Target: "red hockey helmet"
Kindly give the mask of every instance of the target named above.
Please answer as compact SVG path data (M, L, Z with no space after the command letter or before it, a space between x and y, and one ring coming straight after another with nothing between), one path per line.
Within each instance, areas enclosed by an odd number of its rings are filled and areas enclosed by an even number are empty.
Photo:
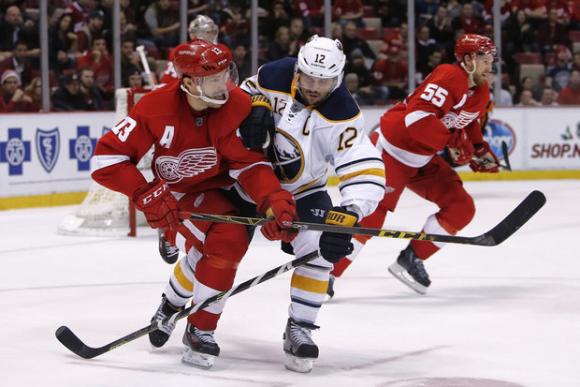
M190 42L182 44L176 47L174 52L173 63L177 74L181 77L185 75L192 77L204 77L218 73L226 69L228 69L233 60L231 52L226 46L219 44L217 45L201 39L197 39Z
M465 54L487 55L488 54L492 55L495 60L496 52L496 47L492 39L488 37L476 34L466 34L457 40L455 47L455 56L458 61L463 62Z
M188 76L194 81L195 91L190 91L182 84L181 89L192 97L199 98L208 103L215 105L223 105L228 99L230 91L235 88L238 82L238 73L231 52L226 46L219 44L214 44L201 39L197 39L190 42L179 45L174 51L173 64L177 75L181 78Z

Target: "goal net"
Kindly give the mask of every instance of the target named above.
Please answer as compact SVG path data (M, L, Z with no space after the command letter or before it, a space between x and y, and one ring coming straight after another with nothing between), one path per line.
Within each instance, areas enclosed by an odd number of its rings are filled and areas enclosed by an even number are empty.
M59 224L57 230L58 234L71 235L100 236L135 236L138 225L147 225L144 216L136 210L128 198L123 194L108 189L93 181L85 198L73 213L67 215ZM116 102L115 123L124 118L141 97L150 90L144 89L118 89L115 94ZM150 167L152 156L152 150L143 157L138 166L147 180L151 180L153 176Z

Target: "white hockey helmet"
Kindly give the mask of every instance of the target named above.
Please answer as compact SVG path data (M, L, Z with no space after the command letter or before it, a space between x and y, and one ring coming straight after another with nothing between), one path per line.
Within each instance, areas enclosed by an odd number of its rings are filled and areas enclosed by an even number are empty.
M213 20L209 17L204 15L198 15L195 19L190 22L188 29L189 34L191 39L195 38L205 40L212 43L216 44L217 42L219 30L217 26Z
M308 41L300 50L298 54L297 68L300 72L308 75L314 77L327 79L336 78L336 83L329 94L339 87L342 82L346 57L343 51L342 43L337 39L332 39L313 35Z

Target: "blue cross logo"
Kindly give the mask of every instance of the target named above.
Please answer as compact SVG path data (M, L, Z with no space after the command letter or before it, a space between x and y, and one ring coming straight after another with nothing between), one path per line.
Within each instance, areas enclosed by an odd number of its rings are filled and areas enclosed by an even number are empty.
M31 146L30 141L22 141L22 128L8 128L8 140L5 142L0 142L0 163L4 162L8 163L9 169L9 175L23 175L23 162L31 162Z
M89 126L77 126L77 137L69 140L69 159L75 160L76 158L78 171L90 171L90 160L96 146L97 138L90 138Z

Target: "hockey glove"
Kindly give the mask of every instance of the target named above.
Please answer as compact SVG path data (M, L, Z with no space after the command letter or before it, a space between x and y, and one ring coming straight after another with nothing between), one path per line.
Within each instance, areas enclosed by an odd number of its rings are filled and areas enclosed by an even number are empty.
M489 144L484 141L483 143L474 145L475 149L474 156L470 162L470 168L475 172L480 172L497 173L499 170L499 161L496 156L490 148Z
M272 114L272 108L269 101L265 96L259 94L251 97L252 101L252 109L250 113L242 123L240 124L239 131L244 146L250 149L259 150L267 148L275 131L275 123Z
M475 149L464 130L457 130L453 132L447 145L448 147L450 157L452 161L455 165L464 165L468 164L471 160L474 154Z
M334 264L339 261L342 257L346 256L352 253L353 249L352 238L352 234L347 234L327 232L323 232L320 238L319 245L320 253L324 259ZM356 225L358 219L358 215L342 206L334 207L329 211L325 220L325 224L351 227Z
M288 223L291 223L296 217L296 206L292 194L287 191L282 190L272 194L268 197L266 215L275 218L262 226L261 231L264 236L269 240L281 240L284 242L289 243L294 239L298 231L288 228Z
M133 202L138 210L143 212L149 225L153 228L160 228L171 229L179 224L179 219L177 201L171 193L166 183L162 180L155 180L144 185L137 189L133 195Z

